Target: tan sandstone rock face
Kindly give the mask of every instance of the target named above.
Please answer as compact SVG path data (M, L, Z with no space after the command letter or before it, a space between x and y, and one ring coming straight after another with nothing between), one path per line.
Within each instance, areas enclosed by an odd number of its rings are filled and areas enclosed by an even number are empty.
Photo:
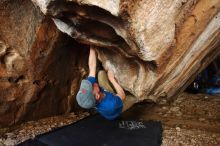
M160 97L169 98L175 95L186 87L195 76L202 69L214 58L218 55L220 51L219 47L220 19L220 0L214 0L209 1L205 0L166 0L162 1L154 0L111 0L107 1L73 0L54 1L50 0L32 0L42 11L46 15L50 15L58 28L80 42L99 46L98 50L100 59L105 69L112 69L121 85L139 100L150 99L157 101Z
M68 36L62 33L57 29L52 20L42 15L42 14L39 10L35 8L32 2L28 0L8 1L0 1L0 61L0 123L0 127L13 124L21 121L32 120L68 112L77 109L75 102L75 96L80 80L87 72L87 61L88 47L78 43Z
M27 120L31 120L72 111L78 111L79 109L75 102L75 96L79 86L80 80L85 77L88 71L87 63L88 53L88 45L96 45L99 58L105 70L112 69L116 77L128 95L126 107L130 107L133 103L148 99L158 102L162 100L167 100L184 90L200 71L216 58L220 52L220 4L219 0L167 0L160 1L156 0L46 0L3 0L0 3L0 107L0 127Z

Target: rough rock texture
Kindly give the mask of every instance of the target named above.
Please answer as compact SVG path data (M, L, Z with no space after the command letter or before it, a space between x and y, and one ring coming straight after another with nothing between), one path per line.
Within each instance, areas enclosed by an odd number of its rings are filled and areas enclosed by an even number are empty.
M42 14L39 10L35 8L32 2L28 0L10 0L1 2L0 3L0 67L0 126L4 126L9 125L26 120L32 120L68 112L78 109L75 103L75 96L80 80L86 73L87 57L88 51L87 46L77 43L70 37L62 33L57 29L52 20L42 15Z
M35 4L39 6L43 13L52 17L56 25L61 31L66 33L80 42L88 44L93 44L98 46L99 57L105 69L111 68L114 72L120 84L140 101L146 99L150 99L156 101L160 98L168 99L184 89L191 82L195 75L211 62L220 52L219 46L220 42L220 4L219 0L213 0L209 1L205 0L167 0L163 1L153 0L140 0L136 1L130 0L106 0L102 1L78 0L64 0L60 1L44 0L32 0Z
M26 120L35 119L73 111L74 112L79 110L75 102L75 95L79 87L79 83L82 78L86 76L87 70L88 45L95 45L99 54L99 58L105 70L111 68L115 74L118 81L127 92L129 98L126 106L130 107L133 103L148 99L158 102L167 100L184 90L191 81L195 78L196 74L208 65L220 52L220 4L219 0L166 0L162 1L154 0L65 0L16 0L2 0L0 4L0 121L0 126L9 125Z

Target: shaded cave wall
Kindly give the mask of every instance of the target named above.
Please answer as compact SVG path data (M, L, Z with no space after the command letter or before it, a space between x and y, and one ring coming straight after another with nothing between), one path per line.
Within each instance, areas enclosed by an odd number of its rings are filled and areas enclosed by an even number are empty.
M88 46L80 44L67 35L62 33L57 29L52 20L42 14L39 10L35 8L31 1L27 0L12 0L8 1L0 1L0 23L1 21L0 30L0 101L0 126L11 125L15 123L30 120L35 120L41 118L79 110L75 102L75 96L81 78L86 75L87 71Z

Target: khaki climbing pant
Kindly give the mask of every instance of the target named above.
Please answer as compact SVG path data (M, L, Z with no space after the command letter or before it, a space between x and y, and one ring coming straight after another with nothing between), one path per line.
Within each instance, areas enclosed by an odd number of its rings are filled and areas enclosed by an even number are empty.
M106 72L104 70L100 70L98 73L98 81L99 85L105 89L106 90L110 92L115 93L108 79Z

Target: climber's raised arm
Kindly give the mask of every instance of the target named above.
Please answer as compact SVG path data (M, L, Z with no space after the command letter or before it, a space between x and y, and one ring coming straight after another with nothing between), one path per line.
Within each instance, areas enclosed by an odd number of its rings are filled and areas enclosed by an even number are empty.
M124 100L126 96L124 91L122 87L119 85L114 76L114 73L110 70L108 70L108 78L110 82L111 82L114 87L116 91L118 96L123 100Z
M96 73L96 66L97 62L96 58L96 54L95 50L93 46L90 46L90 52L88 61L89 69L89 76L95 77Z

